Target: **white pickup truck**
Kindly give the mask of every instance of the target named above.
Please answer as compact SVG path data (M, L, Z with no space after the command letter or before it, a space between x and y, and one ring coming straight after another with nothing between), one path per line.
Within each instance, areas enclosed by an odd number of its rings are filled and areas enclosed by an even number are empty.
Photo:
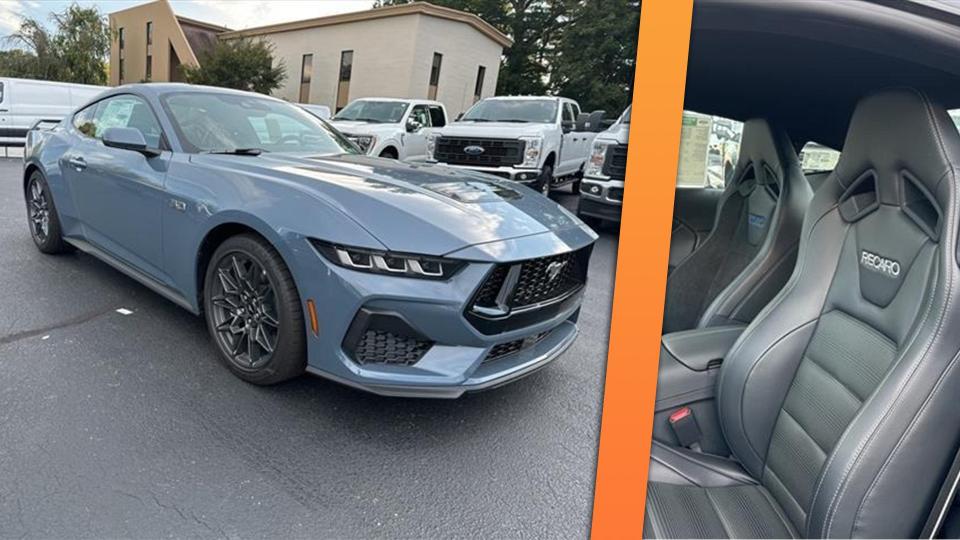
M608 129L598 135L593 143L593 147L580 192L578 213L581 217L598 219L604 221L619 222L621 213L624 189L631 110L629 106L616 122Z
M427 145L428 161L490 174L527 184L546 194L553 188L573 182L575 193L579 187L596 132L591 126L599 125L603 113L581 114L579 105L573 100L560 97L510 97L486 98L476 103L456 121L441 129L434 129L428 138Z
M440 102L425 100L385 98L361 98L351 102L330 120L331 124L359 146L367 155L411 161L424 161L427 157L427 138L433 129L444 127L448 121L445 107Z

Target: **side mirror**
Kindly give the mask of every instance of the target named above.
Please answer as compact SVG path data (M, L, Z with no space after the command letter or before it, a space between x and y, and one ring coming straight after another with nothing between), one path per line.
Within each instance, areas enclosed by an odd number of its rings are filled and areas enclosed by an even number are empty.
M561 127L564 134L570 133L574 129L575 125L575 122L571 121L562 121L561 123Z
M606 111L602 110L597 110L590 113L588 118L587 123L591 131L596 132L601 132L608 128L611 124L605 122Z
M160 155L159 149L149 148L141 132L137 128L121 127L112 127L105 130L102 137L102 141L105 146L115 148L134 151L143 154L148 157L152 157Z
M418 131L422 128L422 124L411 118L406 121L406 131L409 133L414 133Z
M590 126L589 122L590 114L581 112L578 116L576 122L575 131L580 132L585 132L590 130Z

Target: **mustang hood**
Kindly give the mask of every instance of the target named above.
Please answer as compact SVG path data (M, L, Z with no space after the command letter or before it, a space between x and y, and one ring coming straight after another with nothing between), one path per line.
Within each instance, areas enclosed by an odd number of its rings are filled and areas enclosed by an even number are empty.
M444 255L468 246L586 227L580 220L556 203L523 186L482 174L437 165L417 164L353 155L325 157L308 157L277 154L264 154L260 156L195 155L193 162L230 170L234 174L245 174L258 181L293 184L342 211L392 251Z

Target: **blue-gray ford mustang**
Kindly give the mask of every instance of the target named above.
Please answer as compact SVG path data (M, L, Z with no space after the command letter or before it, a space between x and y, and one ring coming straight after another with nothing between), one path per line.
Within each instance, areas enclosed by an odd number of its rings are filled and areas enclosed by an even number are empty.
M542 367L563 352L575 338L590 253L596 234L561 206L522 186L481 174L362 156L353 144L322 121L285 102L256 94L178 84L123 86L104 93L50 130L32 130L28 136L23 179L31 235L42 253L57 253L76 248L94 255L190 311L204 317L222 360L236 375L254 384L272 384L309 372L385 395L452 397L509 382Z

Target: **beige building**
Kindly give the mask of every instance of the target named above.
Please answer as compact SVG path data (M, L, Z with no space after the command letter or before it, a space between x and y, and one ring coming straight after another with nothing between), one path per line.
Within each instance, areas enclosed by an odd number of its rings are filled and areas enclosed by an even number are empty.
M476 15L421 2L235 31L177 16L166 0L157 1L110 14L110 23L116 36L111 51L111 84L145 81L180 81L179 65L197 65L204 49L218 39L260 38L273 45L275 58L285 66L287 76L282 87L274 92L275 96L294 102L324 104L337 111L352 99L366 97L428 98L442 101L452 116L463 111L478 99L494 95L503 48L513 45L511 40Z

